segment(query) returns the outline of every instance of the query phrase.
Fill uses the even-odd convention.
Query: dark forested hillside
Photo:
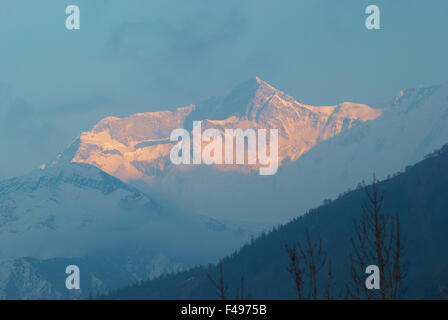
[[[287,269],[289,260],[284,246],[305,241],[305,230],[308,229],[313,240],[322,239],[323,246],[332,262],[335,285],[333,289],[335,293],[344,288],[350,277],[350,267],[349,254],[351,250],[350,237],[354,236],[353,219],[360,217],[362,204],[366,202],[366,194],[361,187],[332,201],[326,201],[324,205],[311,211],[289,223],[261,236],[231,256],[223,259],[223,272],[229,298],[234,298],[243,276],[246,295],[255,299],[296,299],[295,286]],[[378,189],[384,196],[383,212],[393,214],[397,213],[400,217],[402,234],[406,241],[406,250],[404,259],[407,271],[405,282],[407,289],[402,298],[442,298],[446,296],[446,286],[448,282],[448,228],[448,145],[414,166],[407,168],[405,172],[377,184]],[[196,267],[188,271],[141,283],[112,292],[104,298],[119,299],[217,299],[217,293],[208,276],[218,279],[218,266]],[[207,245],[206,238],[203,245]]]

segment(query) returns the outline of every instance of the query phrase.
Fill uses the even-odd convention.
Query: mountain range
[[[346,102],[331,106],[314,107],[299,102],[260,79],[256,78],[238,86],[226,96],[212,98],[200,103],[168,111],[154,112],[133,115],[124,119],[112,118],[103,119],[91,130],[82,134],[53,163],[45,164],[47,168],[61,161],[90,164],[177,208],[187,208],[191,212],[221,220],[230,219],[270,225],[286,222],[305,211],[322,203],[324,199],[335,198],[340,192],[355,187],[363,179],[375,172],[379,178],[383,178],[423,159],[425,155],[442,146],[448,139],[447,112],[448,85],[444,85],[403,90],[390,100],[379,107],[373,108],[360,104]],[[172,130],[178,128],[191,129],[193,121],[202,121],[202,129],[215,128],[221,131],[227,128],[275,128],[279,130],[279,171],[273,176],[261,177],[255,174],[256,166],[248,165],[175,166],[170,163],[169,154],[173,144],[168,138]],[[232,202],[228,201],[228,194],[232,194]]]
[[[166,175],[170,170],[175,170],[169,159],[170,151],[175,143],[169,140],[171,132],[178,128],[191,129],[193,121],[203,121],[202,129],[215,128],[222,132],[226,129],[277,129],[279,133],[279,164],[285,160],[294,161],[317,144],[330,138],[360,123],[375,119],[381,114],[381,110],[371,108],[365,105],[345,102],[334,106],[320,106],[316,107],[300,103],[257,77],[237,87],[224,97],[215,97],[200,103],[178,108],[172,111],[165,111],[134,114],[126,118],[109,117],[102,120],[89,131],[83,133],[74,143],[76,147],[70,145],[70,161],[76,163],[85,163],[90,164],[124,181],[140,180],[148,181],[157,176]],[[233,169],[246,171],[255,165],[245,164]],[[222,165],[215,165],[216,169],[221,169]]]
[[[448,85],[404,90],[384,106],[373,108],[362,104],[345,102],[330,106],[312,106],[298,102],[257,77],[237,87],[224,97],[214,97],[200,103],[165,111],[136,114],[123,119],[107,117],[75,139],[55,160],[24,176],[0,181],[0,298],[77,298],[164,274],[211,262],[234,251],[262,231],[295,218],[328,199],[355,186],[374,172],[382,179],[415,163],[448,141]],[[173,166],[168,156],[173,144],[169,139],[171,131],[178,128],[191,129],[193,121],[202,121],[203,128],[230,129],[240,128],[279,129],[279,172],[272,176],[260,176],[253,165],[221,166]],[[80,264],[82,275],[82,292],[67,292],[64,285],[65,267],[69,264]]]

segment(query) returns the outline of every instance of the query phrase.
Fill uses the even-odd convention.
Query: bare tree
[[[208,276],[209,279],[217,291],[217,296],[222,300],[227,300],[228,296],[228,288],[224,281],[223,270],[223,264],[221,259],[218,264],[219,272],[219,279],[220,280],[216,281],[212,278],[210,274]],[[241,287],[237,287],[236,290],[235,299],[238,300],[245,300],[245,299],[250,296],[245,296],[245,294],[244,277],[241,277]]]
[[[241,285],[239,289],[237,286],[236,290],[235,300],[245,300],[244,283],[244,277],[241,277]]]
[[[334,284],[333,274],[332,270],[331,261],[328,261],[329,269],[328,267],[327,280],[327,284],[323,295],[325,299],[330,300],[334,299],[334,298],[331,292],[332,287]]]
[[[299,243],[291,248],[286,245],[286,249],[290,262],[290,264],[287,269],[291,275],[295,283],[297,292],[297,296],[299,300],[306,299],[319,299],[319,274],[328,262],[329,267],[328,274],[328,280],[323,293],[323,298],[332,299],[331,291],[331,287],[333,284],[333,279],[331,267],[331,263],[327,259],[327,255],[322,246],[322,240],[315,244],[311,240],[308,228],[306,230],[306,237],[305,248]],[[308,289],[305,294],[306,287]]]
[[[291,248],[286,244],[286,250],[290,261],[290,265],[288,266],[287,270],[291,275],[295,284],[297,292],[297,296],[298,300],[303,300],[303,287],[304,283],[303,279],[304,275],[304,269],[301,265],[301,260],[299,256],[299,253],[296,246],[294,246]]]
[[[219,268],[219,281],[217,282],[212,278],[210,274],[208,276],[209,279],[215,288],[216,288],[218,297],[222,300],[226,300],[227,298],[228,287],[224,284],[223,269],[222,260],[220,260],[218,264]]]
[[[362,205],[362,214],[359,220],[354,219],[355,237],[351,238],[352,252],[350,255],[351,268],[351,280],[347,287],[348,297],[355,299],[398,299],[402,291],[403,282],[405,275],[402,264],[402,260],[404,252],[404,245],[401,237],[400,228],[400,223],[398,215],[392,216],[387,215],[382,212],[383,196],[378,193],[375,175],[373,175],[373,182],[370,188],[363,182],[363,186],[369,203]],[[380,290],[368,290],[365,284],[365,270],[368,265],[376,265],[380,273]]]

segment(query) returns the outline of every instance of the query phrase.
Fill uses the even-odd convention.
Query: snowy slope
[[[85,266],[82,271],[86,278],[84,291],[77,295],[86,295],[92,290],[104,290],[149,278],[195,264],[209,263],[237,248],[258,231],[249,226],[231,222],[225,223],[185,212],[181,212],[157,203],[144,193],[95,167],[85,164],[61,163],[45,170],[38,170],[24,176],[0,182],[0,297],[45,298],[67,297],[69,293],[65,288],[65,265],[81,263]],[[204,237],[208,243],[204,247]]]

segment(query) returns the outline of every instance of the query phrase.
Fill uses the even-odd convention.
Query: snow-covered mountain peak
[[[234,88],[227,96],[211,98],[202,102],[168,111],[138,113],[125,118],[109,117],[102,120],[89,131],[84,133],[62,153],[54,163],[86,163],[95,166],[108,173],[125,181],[147,179],[166,173],[173,167],[169,159],[169,154],[173,145],[169,138],[172,130],[183,127],[191,131],[193,121],[203,121],[203,129],[216,128],[222,132],[226,129],[277,129],[279,133],[279,165],[286,158],[296,160],[315,145],[344,131],[359,123],[377,118],[383,111],[360,104],[347,102],[331,106],[314,106],[303,104],[257,77]],[[258,170],[259,166],[255,165],[230,166],[232,167],[221,166],[217,169],[250,171]]]

